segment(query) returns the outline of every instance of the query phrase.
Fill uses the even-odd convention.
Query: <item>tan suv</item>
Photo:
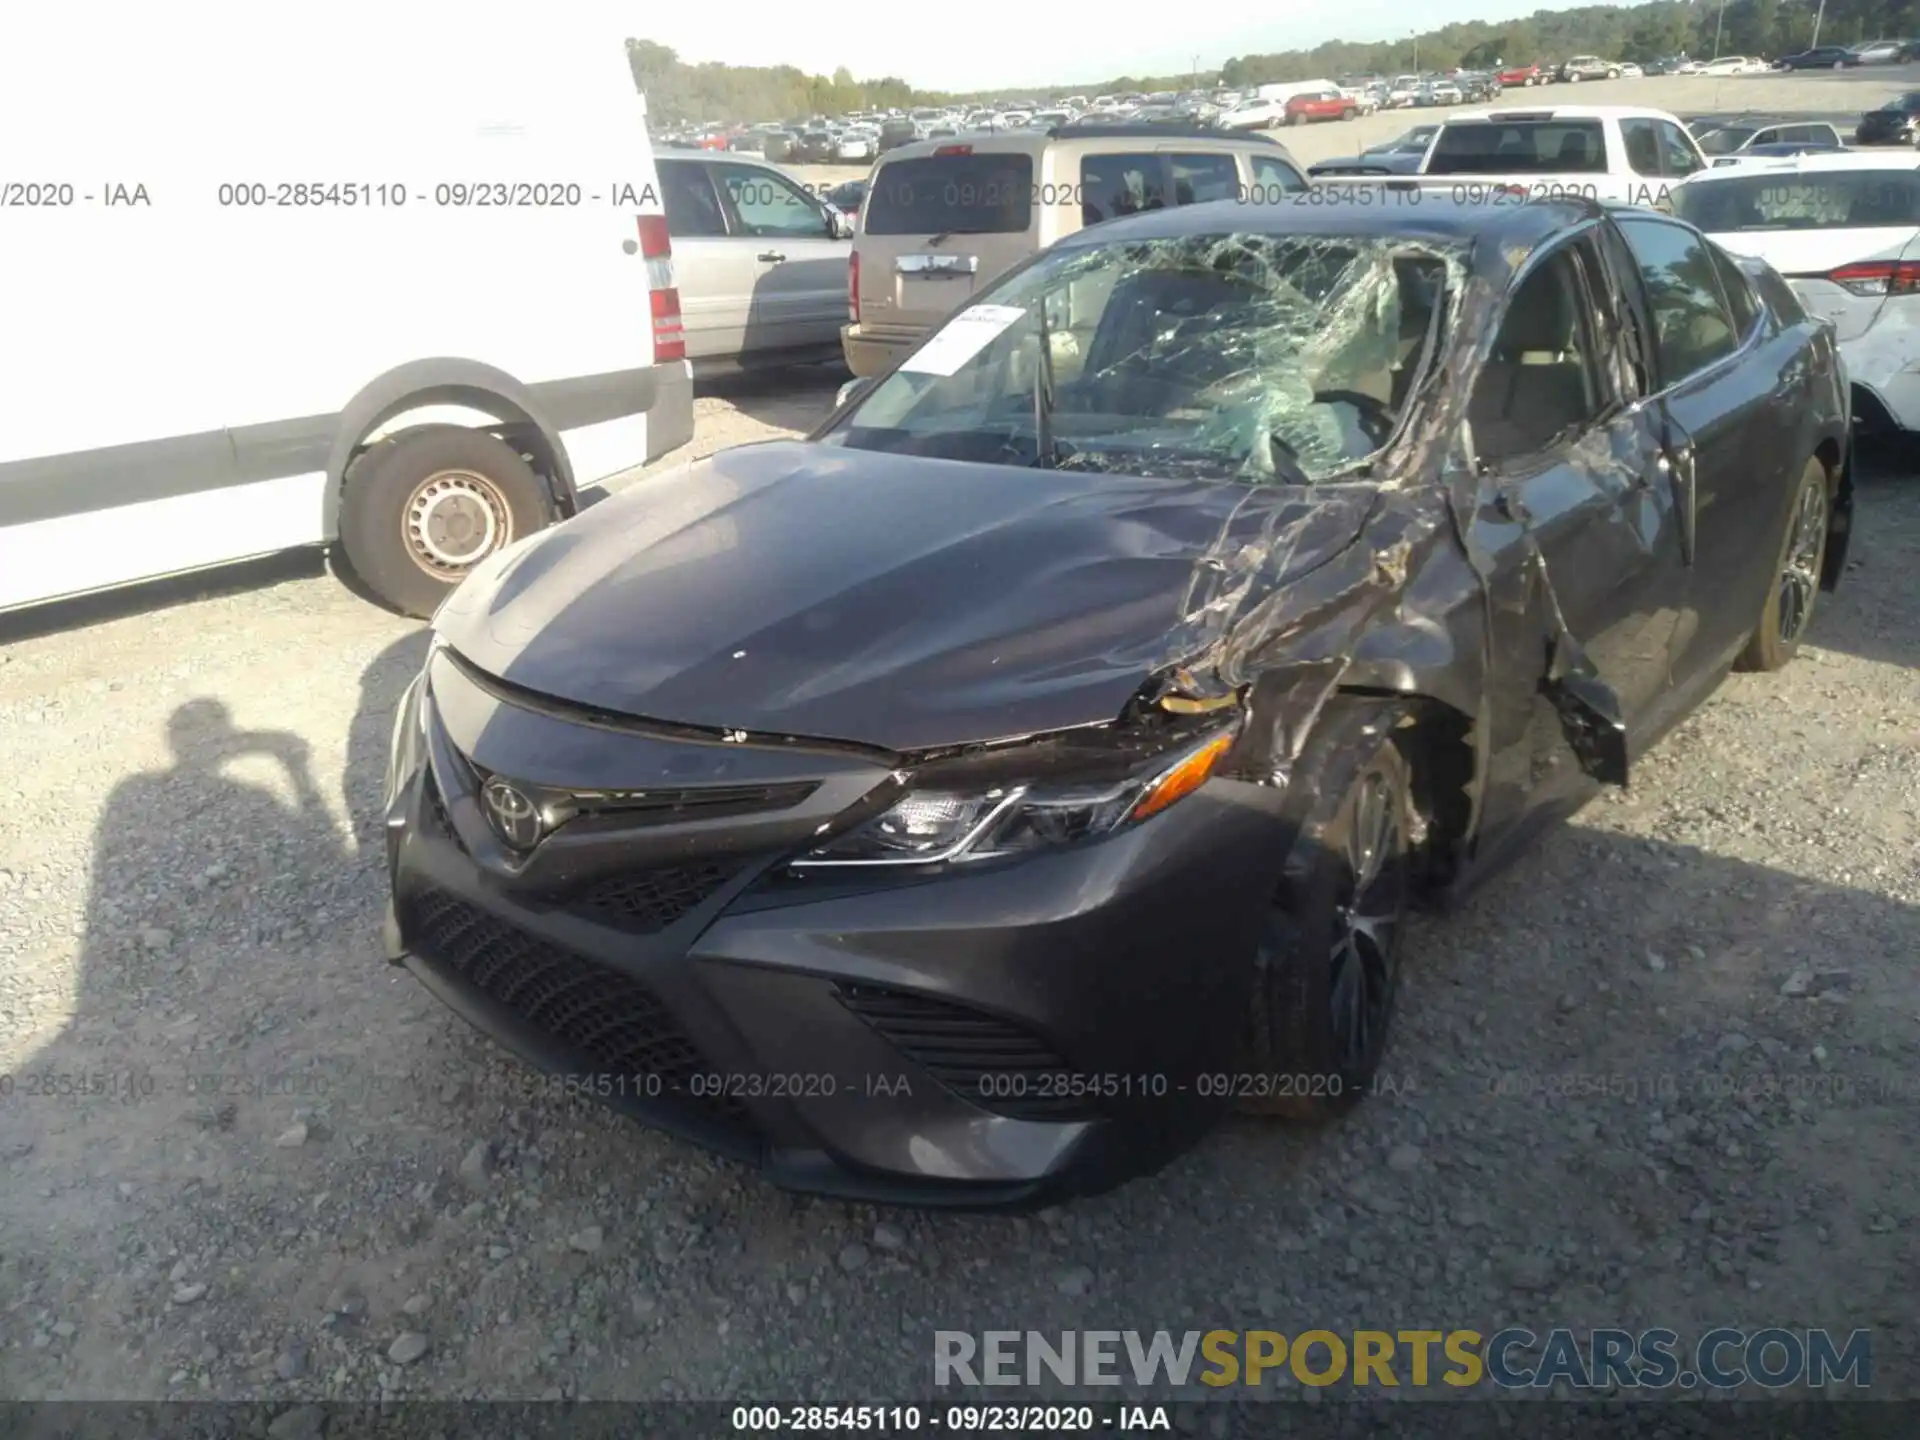
[[[850,322],[841,332],[846,361],[857,378],[885,373],[953,313],[1007,271],[1056,240],[1100,221],[1166,206],[1234,199],[1264,201],[1311,186],[1287,149],[1269,138],[1169,125],[1082,124],[1028,132],[975,133],[905,145],[884,154],[872,174],[853,247],[848,284]]]

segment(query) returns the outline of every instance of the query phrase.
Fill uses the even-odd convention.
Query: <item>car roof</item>
[[[1045,129],[962,131],[952,136],[918,141],[897,147],[882,157],[884,162],[933,156],[942,149],[965,144],[981,154],[1038,154],[1050,143],[1145,139],[1203,141],[1211,145],[1254,148],[1292,160],[1284,144],[1272,136],[1211,129],[1187,123],[1136,122],[1055,125]]]
[[[1654,118],[1671,121],[1675,118],[1670,112],[1650,107],[1619,105],[1554,105],[1522,106],[1466,111],[1448,117],[1444,123],[1451,124],[1460,121],[1506,120],[1608,119]]]
[[[1686,183],[1697,184],[1715,179],[1750,175],[1756,172],[1811,172],[1873,170],[1920,170],[1920,153],[1909,152],[1888,154],[1854,150],[1841,151],[1815,151],[1792,156],[1751,157],[1698,172],[1688,177]]]
[[[1720,113],[1692,116],[1688,124],[1747,125],[1760,126],[1786,124],[1834,124],[1824,117],[1770,112],[1741,112],[1737,113]]]
[[[1509,270],[1518,269],[1536,248],[1572,225],[1606,213],[1597,202],[1581,198],[1554,199],[1509,206],[1488,206],[1481,200],[1419,189],[1414,181],[1386,181],[1382,194],[1403,197],[1405,204],[1343,199],[1309,207],[1286,205],[1246,205],[1234,199],[1148,211],[1086,228],[1056,242],[1055,249],[1216,234],[1294,235],[1406,240],[1440,245],[1481,244],[1500,254]]]

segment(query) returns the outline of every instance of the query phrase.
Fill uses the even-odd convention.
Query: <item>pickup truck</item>
[[[1572,195],[1630,205],[1663,206],[1670,188],[1689,175],[1709,168],[1697,144],[1678,119],[1665,111],[1625,106],[1560,106],[1538,109],[1518,107],[1465,113],[1448,118],[1440,127],[1416,175],[1421,190],[1449,190],[1468,199],[1509,195],[1530,199]]]

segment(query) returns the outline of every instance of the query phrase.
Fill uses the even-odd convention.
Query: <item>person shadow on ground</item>
[[[170,764],[122,779],[103,804],[92,844],[91,881],[64,1025],[20,1067],[49,1089],[36,1103],[0,1107],[0,1152],[24,1158],[51,1189],[107,1206],[85,1154],[103,1146],[128,1184],[175,1173],[193,1148],[231,1128],[259,1045],[283,1040],[302,989],[320,983],[307,948],[325,926],[326,905],[311,903],[317,887],[338,885],[347,857],[336,818],[313,777],[306,741],[288,731],[241,731],[224,703],[204,696],[179,705],[166,722]],[[47,975],[62,972],[58,954],[31,959]],[[228,1076],[234,1093],[224,1095],[216,1078]]]

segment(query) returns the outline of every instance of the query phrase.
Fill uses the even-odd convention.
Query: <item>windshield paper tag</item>
[[[996,305],[978,305],[970,307],[953,318],[920,349],[899,366],[903,371],[949,377],[1027,313],[1023,307]]]

